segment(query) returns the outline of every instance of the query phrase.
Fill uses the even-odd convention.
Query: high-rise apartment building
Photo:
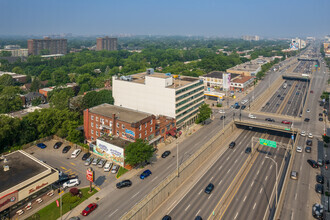
[[[256,35],[254,36],[244,35],[246,36],[242,36],[243,41],[244,40],[251,41],[259,41],[260,39],[260,37]]]
[[[117,50],[117,38],[110,38],[107,36],[103,38],[97,38],[97,42],[96,49],[98,51],[102,50],[106,50],[110,51]]]
[[[40,55],[43,50],[49,50],[49,54],[66,54],[67,52],[67,39],[52,39],[47,37],[43,39],[32,39],[28,40],[28,54],[31,55]]]

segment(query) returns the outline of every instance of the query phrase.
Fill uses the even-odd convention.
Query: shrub
[[[77,188],[71,188],[70,191],[71,195],[74,196],[78,195],[79,193],[79,189]]]

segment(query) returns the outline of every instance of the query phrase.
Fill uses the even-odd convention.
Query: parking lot
[[[36,147],[38,146],[33,146],[25,150],[27,152],[51,166],[58,169],[64,173],[70,175],[77,175],[80,182],[79,187],[89,186],[89,182],[86,178],[86,170],[88,167],[92,167],[94,171],[94,183],[97,189],[102,188],[109,182],[113,182],[116,180],[115,176],[117,175],[110,172],[104,172],[103,168],[100,168],[91,164],[90,166],[85,166],[84,162],[81,157],[88,151],[85,149],[75,158],[71,158],[71,154],[75,149],[75,147],[71,147],[71,149],[66,153],[62,153],[63,148],[70,143],[63,143],[58,150],[53,148],[54,144],[59,140],[52,140],[48,141],[44,142],[47,147],[43,149]],[[92,153],[91,157],[95,157]]]

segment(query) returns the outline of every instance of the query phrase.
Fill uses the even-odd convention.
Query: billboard
[[[91,168],[87,168],[86,173],[86,177],[88,181],[93,182],[94,182],[94,173],[92,169]]]
[[[223,90],[226,91],[230,90],[231,78],[231,73],[223,73]]]
[[[114,145],[98,139],[96,141],[96,146],[94,146],[93,151],[93,152],[105,158],[121,165],[122,166],[124,166],[124,149],[120,147]]]

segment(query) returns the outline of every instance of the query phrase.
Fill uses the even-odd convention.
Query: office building
[[[244,35],[246,36],[242,36],[242,39],[248,41],[259,41],[260,39],[260,37],[256,35],[254,36]]]
[[[28,40],[28,54],[31,55],[42,55],[42,52],[47,51],[45,52],[49,52],[49,54],[47,55],[54,54],[66,54],[67,52],[67,39],[52,39],[48,37],[43,38],[45,39],[32,39]]]
[[[176,119],[176,124],[178,128],[194,123],[197,118],[197,115],[199,108],[204,102],[203,93],[204,95],[204,88],[203,81],[195,77],[181,76],[161,73],[157,73],[152,69],[147,69],[147,72],[139,73],[127,76],[120,76],[122,77],[113,76],[112,80],[113,86],[113,96],[115,101],[115,105],[146,112],[151,114],[168,116]]]
[[[97,38],[97,42],[96,49],[98,51],[102,50],[106,50],[110,51],[117,50],[117,38],[110,38],[107,36],[103,38]]]

